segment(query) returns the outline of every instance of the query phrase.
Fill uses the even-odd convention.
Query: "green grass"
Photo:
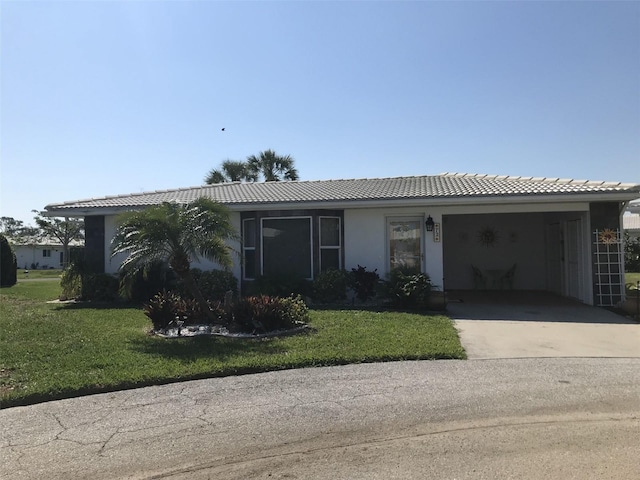
[[[0,290],[0,406],[5,407],[85,394],[190,379],[302,367],[379,361],[446,358],[466,358],[453,324],[446,316],[357,310],[315,310],[311,312],[312,332],[296,336],[258,340],[238,340],[215,337],[202,337],[168,340],[148,335],[150,323],[137,306],[47,304],[44,300],[56,298],[59,292],[58,282],[19,282],[13,287]]]
[[[628,287],[629,290],[635,290],[637,287],[637,282],[640,281],[640,273],[636,272],[636,273],[631,272],[631,273],[627,272],[626,274],[625,272],[625,283]]]
[[[63,271],[59,269],[37,270],[33,270],[31,269],[27,270],[21,269],[17,269],[17,280],[29,279],[52,278],[59,278]]]

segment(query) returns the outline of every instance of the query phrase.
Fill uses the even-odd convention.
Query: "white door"
[[[581,270],[580,266],[582,257],[582,243],[580,242],[581,224],[581,220],[572,220],[566,222],[565,249],[566,254],[565,273],[566,283],[565,294],[570,297],[583,300],[582,296],[583,290]]]
[[[563,294],[563,271],[562,267],[563,259],[563,245],[561,228],[559,223],[547,224],[545,229],[546,243],[547,273],[547,289],[552,292],[560,295]]]
[[[408,217],[406,218],[390,218],[387,223],[388,251],[388,263],[389,271],[399,269],[406,273],[418,273],[422,272],[423,256],[423,241],[422,237],[423,219],[420,217]]]

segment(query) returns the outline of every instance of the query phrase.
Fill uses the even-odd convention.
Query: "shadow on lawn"
[[[254,354],[261,355],[274,355],[286,353],[287,348],[273,344],[274,338],[257,339],[245,338],[231,338],[216,336],[207,336],[200,336],[166,339],[150,336],[144,338],[132,340],[129,344],[132,349],[140,353],[168,358],[177,358],[187,362],[195,361],[201,358],[214,358],[223,361],[230,358]]]
[[[76,301],[78,302],[59,303],[55,305],[55,310],[76,310],[87,309],[102,310],[111,309],[115,310],[122,309],[138,309],[142,310],[143,305],[141,303],[133,302],[120,302],[98,301]]]

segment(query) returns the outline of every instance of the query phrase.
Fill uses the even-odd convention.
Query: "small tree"
[[[166,203],[148,208],[142,211],[126,212],[119,217],[116,233],[112,241],[112,257],[123,252],[128,255],[120,268],[125,276],[143,272],[159,261],[167,260],[176,275],[182,279],[186,287],[197,301],[210,320],[215,320],[215,316],[194,279],[190,264],[202,257],[209,259],[224,267],[230,267],[232,263],[231,250],[225,240],[239,238],[231,223],[228,209],[223,205],[203,197],[188,204]]]
[[[5,235],[0,234],[0,287],[9,287],[15,285],[17,282],[17,259]]]
[[[62,244],[63,250],[63,269],[69,264],[69,245],[73,240],[84,240],[84,221],[80,219],[69,218],[65,217],[64,219],[52,217],[45,217],[42,212],[32,211],[38,215],[34,219],[36,223],[41,230],[44,237],[56,238]]]

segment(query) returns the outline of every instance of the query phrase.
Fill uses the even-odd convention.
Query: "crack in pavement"
[[[345,442],[312,448],[307,448],[284,452],[238,458],[234,456],[219,459],[214,461],[161,473],[156,473],[146,479],[150,480],[161,480],[178,475],[182,475],[218,467],[236,466],[257,461],[274,459],[299,455],[303,455],[362,446],[374,446],[387,443],[447,434],[486,430],[488,431],[508,427],[525,427],[551,425],[594,424],[617,422],[634,421],[638,418],[633,414],[632,416],[608,416],[603,418],[589,419],[565,419],[522,421],[514,422],[506,421],[483,425],[478,425],[434,430],[428,432],[397,435],[354,442]],[[305,439],[305,444],[329,434],[332,432],[327,432]],[[274,445],[272,449],[291,445],[286,442],[280,445]]]

